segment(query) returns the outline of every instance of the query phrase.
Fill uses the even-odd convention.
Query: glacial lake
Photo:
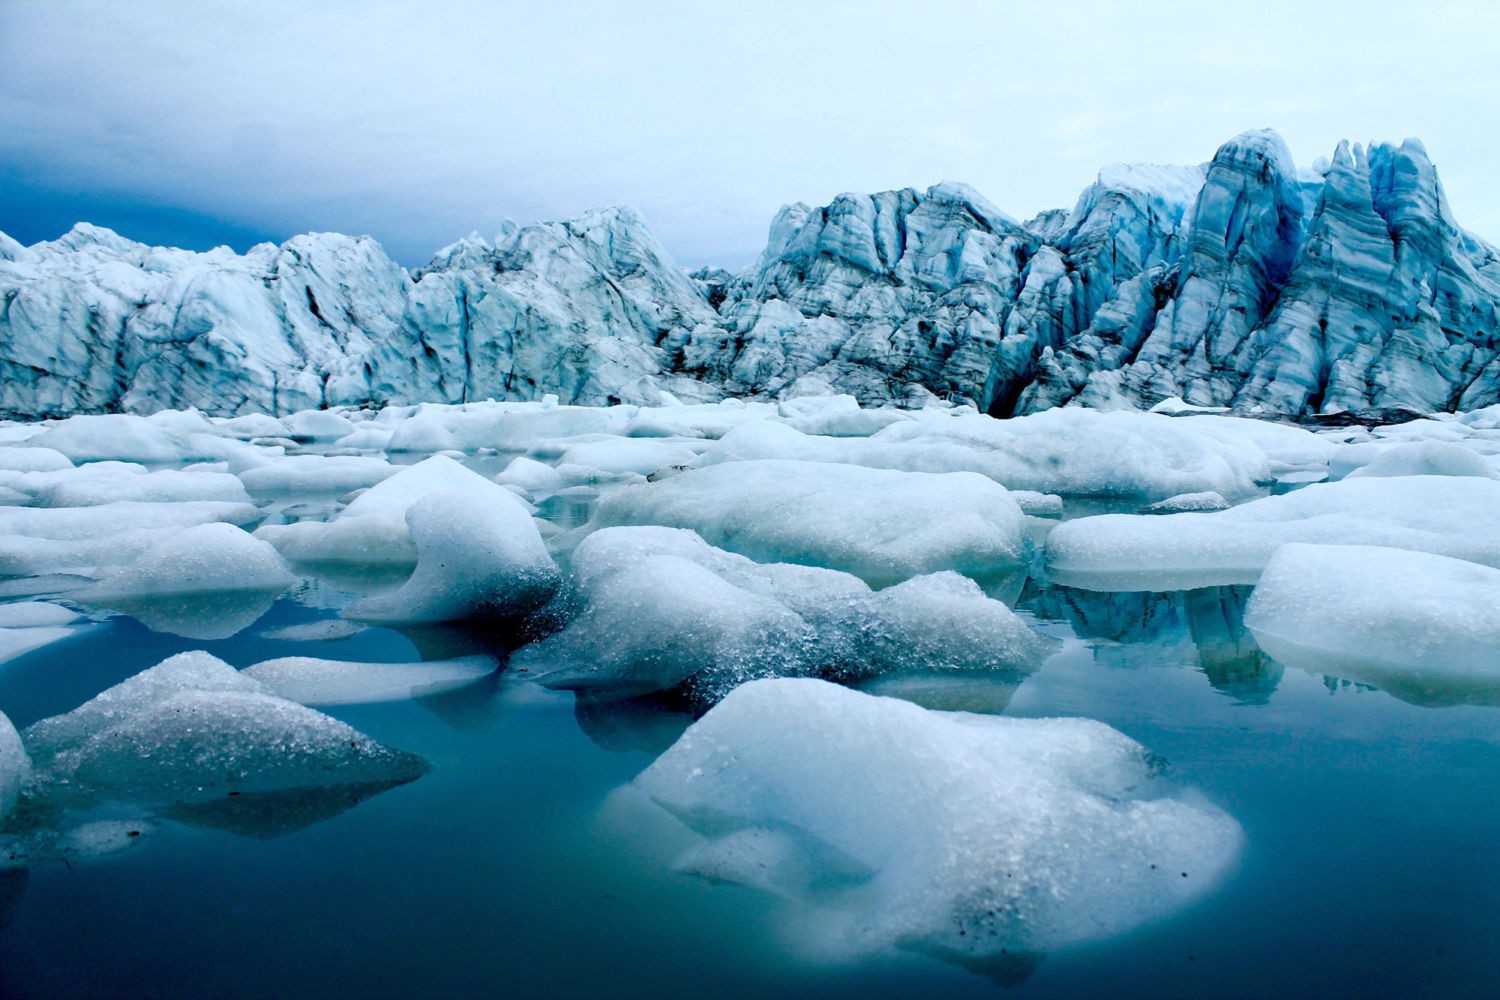
[[[674,821],[645,825],[614,795],[684,731],[692,716],[662,699],[601,704],[550,691],[504,671],[471,687],[413,700],[322,709],[386,744],[422,755],[432,768],[417,780],[356,801],[289,801],[282,816],[149,817],[138,840],[119,853],[0,874],[0,995],[11,997],[327,997],[331,996],[834,997],[1474,997],[1500,992],[1500,790],[1500,709],[1479,705],[1420,706],[1364,685],[1281,667],[1258,650],[1240,623],[1248,587],[1165,594],[1095,593],[1027,582],[1015,606],[1058,645],[1039,670],[1016,687],[965,691],[966,703],[1017,716],[1086,716],[1112,725],[1165,759],[1170,778],[1226,810],[1243,825],[1247,844],[1235,872],[1203,900],[1129,933],[1050,954],[1033,968],[992,978],[933,958],[897,952],[838,962],[813,952],[792,932],[795,902],[674,871]],[[265,633],[336,618],[349,593],[323,582],[303,584],[230,639],[190,639],[117,614],[84,634],[0,665],[0,707],[18,727],[64,711],[175,652],[203,648],[237,666],[287,655],[394,662],[453,655],[496,641],[482,634],[369,627],[345,638],[286,640]],[[581,504],[554,505],[544,512],[567,527],[587,513]]]

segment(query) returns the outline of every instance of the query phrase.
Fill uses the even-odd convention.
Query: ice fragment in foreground
[[[896,946],[983,969],[1006,958],[1116,934],[1184,905],[1212,890],[1232,867],[1245,838],[1236,820],[1204,801],[1163,788],[1149,752],[1109,726],[1087,719],[1021,719],[938,712],[808,679],[775,679],[749,682],[732,692],[635,780],[634,785],[706,840],[680,863],[688,870],[757,886],[823,907],[822,922],[832,945],[860,951]]]
[[[23,739],[43,773],[42,795],[66,789],[68,794],[166,804],[215,802],[229,795],[271,794],[346,786],[387,786],[413,780],[425,768],[418,757],[382,745],[337,720],[267,692],[264,686],[204,652],[177,655],[107,690],[70,713],[40,721],[27,729]]]

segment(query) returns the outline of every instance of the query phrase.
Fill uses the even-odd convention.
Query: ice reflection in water
[[[1065,622],[1081,639],[1102,640],[1110,645],[1096,645],[1095,654],[1100,663],[1123,667],[1191,663],[1201,669],[1215,689],[1242,703],[1266,703],[1275,692],[1282,675],[1282,666],[1262,652],[1242,620],[1252,586],[1223,586],[1171,592],[1105,592],[1054,585],[1033,587],[1018,605],[1042,618]]]

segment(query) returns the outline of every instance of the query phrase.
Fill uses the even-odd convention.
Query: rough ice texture
[[[1338,147],[1326,171],[1300,175],[1277,134],[1259,130],[1229,140],[1201,167],[1106,167],[1072,208],[1018,223],[962,184],[840,196],[827,206],[787,205],[772,220],[766,249],[746,271],[681,273],[632,209],[618,208],[508,231],[493,246],[474,237],[451,245],[414,273],[395,265],[371,238],[313,233],[237,255],[223,248],[201,254],[145,246],[84,223],[55,241],[0,255],[0,411],[34,416],[195,406],[208,413],[288,412],[330,405],[559,397],[563,403],[656,403],[760,392],[778,398],[849,391],[865,402],[919,403],[941,395],[1003,416],[1075,401],[1104,407],[1149,406],[1163,399],[1295,413],[1406,407],[1418,411],[1481,407],[1500,399],[1500,255],[1455,223],[1433,166],[1420,142]],[[345,428],[310,424],[288,432],[324,441]]]
[[[1275,550],[1246,608],[1245,621],[1261,648],[1284,664],[1373,684],[1401,697],[1421,704],[1500,703],[1500,569],[1437,555],[1374,546],[1289,544]]]
[[[188,803],[221,801],[227,793],[271,793],[338,786],[394,784],[417,777],[424,767],[417,757],[384,746],[337,720],[267,692],[261,684],[204,652],[177,655],[107,690],[73,712],[34,723],[24,734],[25,744],[45,770],[44,781],[66,780],[70,794],[86,791],[105,797],[152,803]]]
[[[1287,494],[1267,497],[1219,512],[1157,515],[1113,514],[1082,518],[1059,525],[1048,537],[1045,552],[1047,575],[1057,583],[1097,590],[1173,590],[1256,582],[1273,552],[1284,543],[1365,544],[1439,554],[1500,567],[1500,481],[1474,477],[1412,476],[1359,478],[1309,486]]]
[[[221,522],[232,525],[255,524],[263,515],[251,504],[195,501],[164,504],[121,501],[92,507],[72,508],[36,508],[0,507],[0,574],[30,576],[69,571],[84,571],[122,565],[171,540],[184,529],[197,525]]]
[[[513,669],[538,676],[546,685],[615,694],[637,694],[689,685],[696,699],[710,703],[749,678],[784,675],[817,675],[855,682],[892,673],[950,674],[972,672],[1019,679],[1037,668],[1043,652],[1043,641],[1003,603],[987,598],[973,582],[950,571],[916,578],[874,594],[858,577],[824,568],[778,563],[760,563],[710,546],[691,531],[659,527],[612,527],[587,536],[573,555],[573,577],[583,609],[563,630],[512,655]]]
[[[897,423],[862,439],[805,435],[783,424],[764,422],[738,427],[706,450],[699,464],[781,458],[929,472],[973,471],[984,475],[1009,488],[1076,496],[1119,496],[1162,499],[1185,492],[1215,491],[1232,498],[1247,495],[1274,476],[1269,458],[1250,433],[1236,433],[1216,423],[1209,434],[1198,431],[1195,418],[1069,409],[1004,420],[940,412]]]
[[[1021,511],[1002,486],[973,473],[928,474],[802,461],[754,460],[716,465],[616,491],[601,501],[592,525],[654,524],[692,529],[711,544],[765,562],[789,562],[826,567],[854,574],[875,585],[889,584],[915,575],[950,569],[973,575],[993,574],[1017,568],[1028,556]]]
[[[193,526],[171,536],[133,561],[108,575],[77,596],[88,602],[103,602],[150,598],[154,596],[196,594],[246,590],[280,592],[295,581],[285,563],[272,546],[231,524],[213,523]]]
[[[1155,778],[1147,750],[1105,725],[1085,719],[1021,719],[935,712],[814,680],[782,679],[753,682],[736,689],[635,780],[635,786],[707,840],[680,863],[689,871],[756,886],[826,907],[831,936],[856,950],[903,947],[1003,975],[1005,960],[1116,934],[1180,907],[1212,890],[1236,859],[1244,838],[1237,821],[1208,803],[1171,796]]]
[[[458,659],[409,663],[383,663],[340,661],[307,657],[287,657],[263,661],[246,668],[242,674],[255,679],[276,695],[308,706],[355,704],[401,700],[445,691],[474,682],[493,673],[497,665],[492,657],[477,655]]]
[[[407,508],[405,518],[419,556],[411,578],[393,592],[366,598],[349,607],[345,613],[353,619],[373,621],[428,622],[486,618],[515,619],[537,610],[554,595],[562,579],[523,501],[504,488],[480,479],[481,487],[432,492]]]

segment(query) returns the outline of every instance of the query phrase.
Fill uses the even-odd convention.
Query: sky
[[[607,204],[635,205],[678,264],[744,267],[761,251],[775,210],[794,200],[823,205],[839,193],[965,181],[1016,218],[1072,204],[1102,166],[1113,162],[1202,163],[1233,135],[1261,126],[1278,129],[1301,165],[1330,154],[1338,141],[1424,140],[1460,224],[1500,243],[1494,168],[1500,154],[1500,3],[1337,2],[1212,5],[1199,2],[779,2],[296,2],[0,0],[0,230],[27,244],[55,237],[85,220],[145,242],[202,249],[283,240],[306,230],[370,234],[407,267],[475,230],[489,239],[508,218],[522,224],[568,218]]]

